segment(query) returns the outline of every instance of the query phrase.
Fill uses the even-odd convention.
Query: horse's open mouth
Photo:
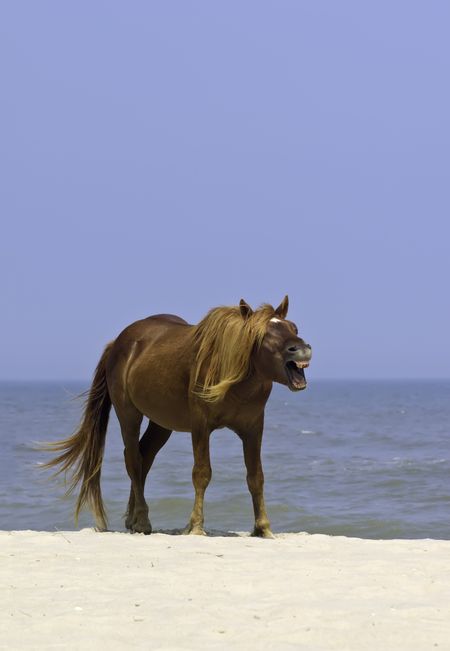
[[[310,363],[304,362],[300,362],[291,360],[286,363],[285,366],[288,382],[289,389],[293,391],[297,391],[305,389],[307,384],[305,376],[304,369],[308,367]]]

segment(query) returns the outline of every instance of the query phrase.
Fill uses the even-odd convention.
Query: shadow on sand
[[[212,529],[206,531],[205,537],[251,537],[250,532],[237,532],[216,530]],[[188,536],[189,534],[185,533],[185,529],[181,528],[176,528],[174,529],[154,529],[150,535],[157,534],[162,534],[172,536]],[[127,533],[131,535],[144,535],[144,534],[132,532],[126,529],[104,529],[93,527],[92,530],[98,533]],[[56,532],[62,533],[59,529],[55,527]]]
[[[206,530],[206,537],[246,537],[251,535],[246,532],[237,532],[214,530]],[[152,533],[157,533],[175,536],[182,535],[188,535],[190,534],[185,534],[184,529],[155,529]]]

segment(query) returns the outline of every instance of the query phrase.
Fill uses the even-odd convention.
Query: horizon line
[[[321,376],[308,380],[308,384],[318,381],[362,381],[360,382],[374,381],[450,381],[450,376],[405,377],[397,376],[387,377],[375,376],[377,377],[359,376],[339,377],[325,376]],[[0,378],[0,383],[22,383],[26,382],[33,383],[64,383],[91,384],[92,378],[17,378]],[[273,384],[279,384],[275,382]]]

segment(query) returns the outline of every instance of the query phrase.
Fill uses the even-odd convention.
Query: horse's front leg
[[[266,511],[264,499],[264,477],[261,460],[262,426],[255,431],[250,433],[238,433],[243,443],[244,456],[247,473],[247,484],[252,498],[255,520],[254,530],[252,535],[267,538],[273,538],[268,517]]]
[[[204,523],[203,507],[205,491],[211,479],[212,474],[210,462],[210,454],[209,447],[210,431],[202,428],[200,429],[194,429],[192,433],[192,438],[194,462],[192,474],[192,479],[195,491],[195,500],[189,523],[185,529],[185,533],[197,535],[206,535],[203,527]]]

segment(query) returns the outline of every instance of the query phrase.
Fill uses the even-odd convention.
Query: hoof
[[[263,529],[255,527],[252,533],[253,538],[254,537],[258,537],[268,539],[274,539],[275,537],[271,530],[267,528]]]
[[[131,529],[132,533],[142,533],[146,535],[150,535],[152,533],[152,529],[151,525],[139,525],[135,524],[137,525],[133,525]]]
[[[187,525],[183,532],[184,535],[192,535],[207,536],[207,535],[203,528],[199,526],[195,526]]]
[[[133,534],[134,533],[142,533],[146,535],[148,535],[152,533],[152,527],[149,520],[144,521],[140,520],[142,521],[137,521],[133,522],[130,528]]]

